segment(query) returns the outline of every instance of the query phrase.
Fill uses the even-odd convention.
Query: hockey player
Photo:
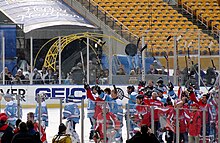
[[[157,88],[160,89],[164,94],[167,90],[167,89],[165,85],[164,84],[163,78],[161,77],[159,77],[157,81]]]
[[[144,94],[144,90],[146,83],[146,81],[139,81],[138,88],[138,94],[142,94],[143,95]]]
[[[186,109],[183,108],[183,101],[178,101],[174,107],[179,109],[179,118],[178,116],[179,124],[179,142],[181,142],[183,140],[184,143],[188,143],[188,137],[187,126],[190,120],[190,118],[188,114],[188,110],[187,112]],[[171,123],[171,124],[174,128],[174,132],[176,135],[176,113],[174,108],[173,111],[172,109],[168,115],[167,119],[172,122]],[[176,140],[175,138],[174,140]]]
[[[117,118],[113,113],[109,112],[110,108],[108,104],[104,104],[102,107],[102,112],[98,114],[97,119],[95,130],[95,134],[94,139],[96,143],[102,142],[104,139],[104,112],[106,112],[106,129],[107,143],[112,143],[114,140],[117,130],[120,129],[120,122]]]
[[[87,117],[89,118],[91,126],[90,131],[89,139],[90,141],[93,140],[94,132],[95,120],[94,115],[95,111],[95,107],[96,103],[92,100],[89,98],[88,99],[87,113]],[[95,97],[96,92],[97,91],[93,90],[95,87],[94,85],[92,88],[92,97],[93,95]]]
[[[37,132],[39,132],[39,125],[34,119],[34,113],[33,112],[29,112],[27,115],[27,121],[29,121],[29,120],[33,122],[34,126],[34,130]],[[40,139],[42,142],[43,143],[47,143],[46,137],[46,133],[45,130],[44,130],[42,125],[41,124],[40,131]]]
[[[155,87],[154,84],[153,80],[148,80],[148,84],[145,88],[144,91],[146,92],[144,94],[149,98],[151,98],[152,94],[153,91]]]
[[[150,117],[151,117],[150,108],[149,109],[147,105],[145,105],[144,100],[144,95],[139,94],[139,95],[136,96],[136,103],[137,101],[136,109],[136,113],[134,113],[134,115],[135,119],[133,120],[136,120],[139,127],[143,126],[144,125],[150,126],[151,122]]]
[[[127,106],[126,109],[127,110],[129,110],[129,116],[134,116],[134,114],[136,111],[135,106],[136,108],[136,99],[137,93],[133,90],[135,90],[134,86],[128,86],[127,88],[128,98],[129,96],[128,104],[125,105]],[[135,134],[133,132],[135,127],[137,127],[137,126],[134,122],[133,120],[129,120],[129,127],[126,127],[129,129],[129,133],[131,137]],[[125,119],[127,119],[127,117],[128,111],[127,112],[125,116]]]
[[[173,82],[169,82],[167,86],[168,88],[168,96],[169,96],[174,100],[176,100],[178,98],[176,94],[173,89],[174,89],[174,87],[172,83]]]
[[[158,100],[157,99],[158,95],[155,91],[154,93],[153,91],[151,99],[149,101],[145,100],[144,101],[146,105],[153,106],[154,106],[155,108],[160,107],[158,108],[163,107],[163,103]],[[154,109],[154,119],[155,131],[156,131],[160,128],[159,121],[159,112],[158,114],[159,110],[160,109]]]
[[[45,100],[47,99],[47,95],[44,93],[40,93],[42,94],[37,94],[37,96],[35,96],[35,100],[37,103],[35,110],[35,112],[34,117],[35,121],[39,120],[39,102],[42,102],[41,103],[41,119],[42,125],[45,131],[47,126],[48,128],[48,115],[47,106]],[[39,95],[41,100],[41,101],[39,101]]]
[[[206,126],[206,136],[208,137],[210,134],[210,123],[213,123],[214,121],[213,115],[211,109],[212,111],[210,103],[208,103],[208,100],[210,96],[210,94],[203,94],[202,98],[200,99],[198,103],[201,110],[206,110],[206,122],[205,120]],[[201,134],[202,136],[202,131],[203,131],[201,128]],[[202,124],[203,122],[203,117],[202,119]],[[201,112],[201,116],[202,118],[202,114]]]
[[[9,125],[13,128],[15,128],[16,120],[18,119],[17,114],[17,108],[16,104],[14,104],[13,98],[11,94],[6,93],[4,96],[5,102],[6,100],[6,105],[4,111],[8,117],[8,121]]]
[[[66,133],[71,135],[73,139],[72,139],[74,143],[80,143],[80,140],[78,135],[75,129],[75,125],[78,123],[79,123],[80,116],[80,112],[77,104],[73,102],[74,101],[68,98],[67,102],[64,108],[63,114],[63,118],[66,119],[67,119],[67,124],[66,122],[67,129]]]
[[[198,111],[199,105],[196,103],[192,104],[191,103],[192,111],[190,113],[189,131],[189,143],[199,143],[199,140],[200,130],[202,126],[201,119],[201,114],[200,112],[202,111]]]
[[[115,115],[116,115],[116,116],[120,122],[120,129],[117,130],[116,137],[116,142],[118,143],[123,142],[122,135],[123,119],[123,114],[122,101],[118,98],[117,91],[113,90],[111,92],[112,101],[108,102],[111,104],[112,104],[112,108],[111,112]]]
[[[114,90],[111,91],[110,88],[106,88],[104,93],[101,89],[97,89],[99,94],[99,98],[103,99],[102,100],[107,102],[110,109],[110,113],[111,111],[115,116],[116,114],[116,116],[120,122],[121,127],[118,131],[117,129],[116,137],[116,141],[119,142],[123,142],[122,137],[123,118],[123,115],[122,102],[118,97],[117,92]],[[108,95],[111,94],[111,96]],[[100,90],[102,91],[99,91]]]

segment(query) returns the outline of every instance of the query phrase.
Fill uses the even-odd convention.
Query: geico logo
[[[12,88],[2,89],[1,87],[0,92],[1,93],[9,93],[17,95],[26,95],[26,90],[24,89],[15,89],[17,88],[10,89]]]
[[[46,97],[55,98],[66,98],[71,95],[74,95],[76,99],[81,99],[86,97],[86,92],[84,88],[37,88],[35,91],[35,95],[39,93],[44,93],[48,96]]]

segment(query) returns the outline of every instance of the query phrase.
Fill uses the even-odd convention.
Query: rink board
[[[12,85],[14,86],[8,85],[2,85],[0,88],[0,93],[11,93],[15,95],[17,94],[20,95],[25,95],[26,102],[23,102],[21,103],[23,108],[27,108],[34,107],[36,104],[35,99],[35,95],[42,92],[46,93],[49,98],[46,102],[49,108],[58,108],[60,105],[60,100],[58,99],[64,99],[71,95],[74,95],[77,100],[81,100],[83,98],[85,99],[85,103],[87,103],[86,100],[86,91],[83,87],[83,85]],[[121,88],[124,92],[125,96],[127,96],[127,86],[129,85],[122,85],[118,86],[116,85],[117,88]],[[101,88],[104,89],[108,87],[109,88],[113,89],[113,86],[111,85],[100,85]],[[202,93],[206,93],[208,92],[205,87],[201,87],[200,89]],[[125,104],[126,104],[128,99],[126,98],[125,98],[122,100],[124,105]],[[2,99],[1,104],[3,107],[5,104],[5,103],[4,99]],[[174,89],[175,92],[177,93],[178,88],[177,85]],[[184,90],[184,86],[182,89]]]

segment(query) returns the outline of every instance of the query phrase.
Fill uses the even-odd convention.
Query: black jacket
[[[0,123],[0,133],[1,143],[11,143],[12,138],[14,134],[13,135],[13,131],[12,126],[11,128],[8,124],[4,124]]]
[[[132,138],[126,141],[126,143],[161,143],[159,141],[153,133],[150,134],[146,133],[142,134],[139,132],[137,132]]]
[[[22,131],[18,132],[17,135],[16,133],[12,139],[12,142],[10,143],[35,143],[35,141],[32,135],[31,135],[27,132],[20,132]]]

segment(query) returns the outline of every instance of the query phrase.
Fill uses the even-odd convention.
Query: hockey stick
[[[186,52],[187,52],[186,48],[187,42],[185,40],[184,51],[185,49],[185,60],[186,68],[187,72],[186,70],[187,74],[187,78],[189,81],[189,71],[188,66],[187,53]]]
[[[164,57],[166,61],[167,71],[167,77],[168,83],[170,81],[169,72],[169,62],[168,55],[165,51],[165,53]]]
[[[82,51],[80,51],[81,60],[83,72],[83,83],[86,83],[87,81],[86,74],[85,73],[85,69],[83,57]]]
[[[140,37],[139,37],[137,43],[137,45],[136,45],[138,49],[139,45],[140,41],[141,41]]]
[[[210,89],[214,88],[212,86],[209,90],[206,85],[202,79],[201,75],[199,74],[194,66],[194,62],[191,60],[190,56],[189,47],[191,46],[192,42],[190,42],[188,46],[188,60],[191,61],[192,67],[196,73],[200,78],[201,81],[208,92],[209,94],[210,90]]]
[[[216,69],[216,67],[215,67],[213,59],[211,57],[212,56],[211,53],[211,48],[213,44],[212,40],[208,46],[208,49],[209,53],[211,62],[214,69]]]

